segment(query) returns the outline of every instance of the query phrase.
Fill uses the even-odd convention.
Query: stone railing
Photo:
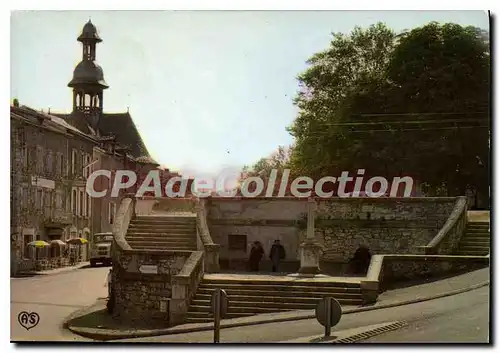
[[[214,243],[211,237],[207,221],[207,216],[206,199],[199,199],[197,203],[196,211],[197,217],[196,221],[197,227],[197,236],[198,250],[205,251],[205,271],[208,273],[220,272],[219,255],[220,245]]]
[[[364,304],[370,304],[375,302],[379,293],[385,290],[390,283],[399,280],[405,280],[430,276],[438,276],[447,273],[451,273],[480,266],[484,266],[489,264],[489,256],[466,256],[444,255],[425,255],[403,254],[389,254],[385,255],[373,255],[370,264],[366,277],[361,280],[361,290]]]
[[[421,247],[425,254],[451,254],[457,247],[461,237],[464,234],[467,222],[467,198],[462,196],[457,198],[457,200],[451,213],[444,225],[433,239],[425,246]]]
[[[127,195],[121,202],[117,213],[116,214],[115,221],[112,229],[114,241],[113,242],[113,261],[115,261],[115,256],[119,256],[118,252],[132,249],[126,240],[126,236],[127,232],[130,222],[135,215],[136,200],[134,195]]]
[[[165,197],[163,198],[159,198],[155,199],[155,202],[152,209],[152,213],[162,213],[166,212],[170,213],[174,212],[185,213],[196,213],[196,200],[193,198],[173,198]]]
[[[204,252],[161,250],[142,250],[132,249],[126,240],[126,235],[130,222],[135,215],[136,207],[136,200],[132,195],[123,199],[120,205],[113,228],[113,290],[115,294],[114,318],[130,321],[147,321],[161,326],[165,326],[179,323],[186,311],[192,296],[196,291],[204,272]]]
[[[204,271],[204,253],[201,251],[196,251],[191,253],[180,272],[172,278],[172,294],[170,302],[170,316],[169,320],[171,325],[174,325],[182,323],[187,312],[191,301],[196,292],[197,288],[203,277]]]

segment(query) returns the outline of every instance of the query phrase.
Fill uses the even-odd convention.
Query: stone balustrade
[[[453,209],[446,222],[437,234],[427,245],[423,247],[426,254],[451,254],[457,247],[459,242],[465,231],[467,224],[467,197],[458,197],[456,201]]]
[[[203,199],[199,199],[197,205],[196,209],[197,217],[197,226],[198,246],[199,250],[205,251],[205,271],[209,273],[220,272],[219,253],[220,245],[214,243],[210,235],[210,232],[207,221],[207,211],[206,204],[207,200]]]
[[[373,255],[370,264],[366,277],[361,280],[361,288],[363,299],[365,304],[370,304],[375,303],[379,293],[383,291],[393,282],[403,280],[408,280],[425,277],[436,276],[489,265],[489,256],[468,256],[446,255],[426,255],[404,254],[387,254],[385,255]]]

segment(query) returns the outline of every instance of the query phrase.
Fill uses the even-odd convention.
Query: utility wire
[[[479,122],[487,119],[451,119],[449,120],[424,120],[418,121],[420,120],[404,121],[396,121],[388,122],[390,121],[370,122],[364,122],[342,123],[319,123],[316,125],[323,126],[357,126],[372,125],[395,124],[430,124],[449,123],[472,122]]]
[[[437,127],[433,128],[411,129],[395,129],[389,130],[391,129],[369,130],[357,130],[351,131],[347,130],[346,133],[361,133],[384,132],[390,132],[413,131],[425,131],[448,130],[454,130],[458,131],[464,129],[471,129],[490,128],[486,125],[482,125],[480,126],[472,126],[450,127]],[[332,133],[326,131],[318,132],[320,131],[312,133],[306,134],[310,136],[313,135],[327,135]]]

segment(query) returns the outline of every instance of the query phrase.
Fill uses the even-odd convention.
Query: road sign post
[[[227,295],[225,291],[220,289],[221,288],[216,288],[212,296],[211,302],[213,315],[214,319],[214,343],[220,343],[220,319],[225,316],[227,311],[228,305],[228,299]]]
[[[322,299],[318,304],[316,308],[316,317],[318,321],[321,325],[325,327],[325,338],[331,336],[331,328],[335,326],[340,320],[342,314],[342,310],[340,305],[338,301],[333,298],[328,297]]]

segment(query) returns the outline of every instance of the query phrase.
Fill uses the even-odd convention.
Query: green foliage
[[[430,189],[441,190],[444,182],[448,194],[462,193],[466,183],[488,189],[489,129],[480,129],[473,126],[488,124],[489,112],[489,83],[490,59],[487,33],[477,28],[448,24],[440,25],[435,22],[398,35],[381,23],[364,30],[357,28],[348,35],[335,34],[328,49],[314,55],[308,62],[311,66],[298,77],[300,89],[295,101],[300,113],[288,130],[297,139],[288,163],[295,173],[318,178],[325,175],[336,175],[344,170],[355,172],[358,168],[367,169],[366,174],[384,176],[409,175],[429,184]]]

